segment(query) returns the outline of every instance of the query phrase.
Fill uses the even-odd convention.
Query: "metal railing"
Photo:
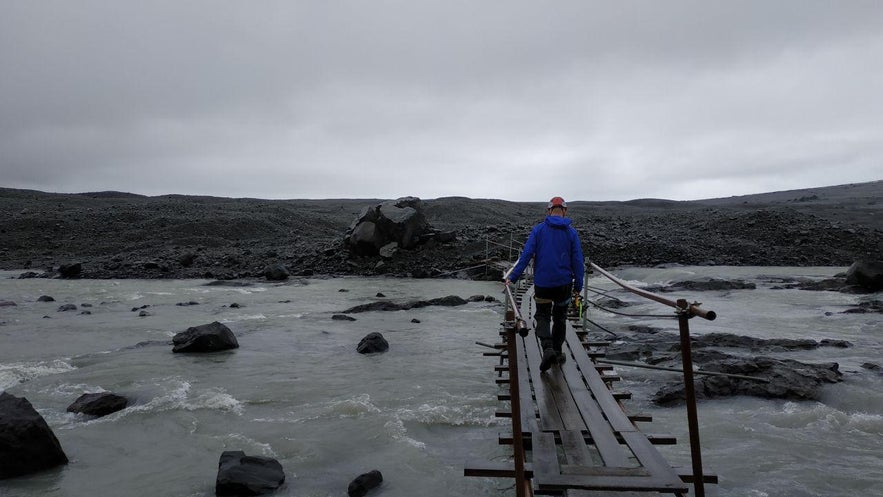
[[[714,311],[702,309],[699,302],[688,303],[686,299],[673,300],[633,286],[617,278],[596,264],[589,262],[591,268],[626,290],[642,297],[674,308],[679,324],[679,328],[685,395],[690,443],[694,488],[697,497],[704,497],[704,483],[699,433],[690,337],[688,320],[694,316],[698,316],[708,320],[714,320],[717,316]]]
[[[513,433],[513,446],[515,470],[516,492],[516,497],[526,497],[532,493],[525,471],[525,453],[522,429],[521,408],[518,367],[517,363],[518,357],[516,339],[516,334],[525,337],[528,333],[528,329],[510,285],[507,283],[503,285],[506,298],[506,312],[504,328],[506,332],[506,340],[511,410]]]

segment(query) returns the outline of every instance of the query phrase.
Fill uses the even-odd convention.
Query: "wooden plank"
[[[597,448],[605,464],[609,466],[618,466],[622,467],[631,465],[627,456],[621,447],[616,435],[606,420],[600,407],[594,400],[578,372],[573,362],[567,362],[562,367],[570,385],[579,410],[586,423],[592,442]]]
[[[464,465],[464,476],[498,478],[515,478],[514,464],[510,462],[490,461],[483,459],[469,459]],[[619,475],[628,476],[636,476],[642,471],[647,472],[642,468],[575,467],[561,464],[561,471],[565,474],[582,472],[587,475],[593,474],[611,476]],[[693,476],[688,468],[676,467],[675,469],[682,482],[689,484],[693,482]],[[703,474],[704,483],[715,484],[719,483],[719,477],[713,474]],[[528,479],[533,478],[532,463],[525,463],[525,475]],[[617,493],[617,497],[623,497],[630,494]],[[567,495],[580,495],[567,493]]]
[[[580,431],[588,429],[574,399],[574,395],[569,388],[569,383],[561,368],[556,365],[545,373],[540,375],[543,387],[553,398],[561,418],[563,430],[575,430]]]
[[[673,468],[678,475],[681,480],[685,483],[691,484],[695,482],[695,477],[691,469],[682,467],[675,467]],[[719,484],[718,476],[714,474],[707,474],[703,472],[703,482],[711,484]]]
[[[589,466],[597,466],[591,455],[586,444],[585,437],[581,431],[576,431],[569,430],[560,432],[561,441],[565,457],[566,463],[570,465]]]
[[[540,478],[535,469],[535,476],[534,481],[537,485],[539,492],[557,491],[559,492],[571,489],[622,491],[666,492],[668,493],[687,492],[688,486],[682,482],[673,483],[660,480],[651,476],[615,476],[559,475]]]
[[[481,459],[472,459],[467,461],[464,467],[464,476],[486,477],[515,478],[515,473],[514,463],[506,462],[489,461]],[[533,478],[533,469],[531,463],[525,463],[524,467],[525,471],[525,477],[529,479]]]
[[[544,382],[539,368],[541,360],[541,356],[537,340],[530,335],[524,341],[525,346],[528,358],[528,367],[536,401],[539,413],[539,428],[544,431],[559,431],[565,428],[559,412],[552,395],[547,393],[544,387]]]
[[[638,429],[634,425],[628,418],[616,400],[612,395],[604,382],[594,364],[585,354],[573,354],[574,358],[580,369],[588,387],[591,391],[593,396],[601,408],[608,421],[615,431],[635,431]],[[572,330],[568,328],[567,335],[568,343],[578,343],[578,340]]]
[[[655,478],[672,483],[682,481],[670,464],[647,439],[642,432],[624,432],[620,434],[643,467],[650,471]]]
[[[535,480],[550,478],[560,475],[560,470],[554,436],[552,433],[544,432],[537,432],[532,434],[532,464]]]
[[[596,476],[650,476],[650,474],[644,467],[618,468],[613,468],[605,466],[564,465],[561,465],[561,473],[571,475]]]
[[[527,360],[524,348],[524,338],[517,336],[516,339],[517,365],[519,381],[519,394],[522,428],[522,433],[528,433],[537,431],[537,415],[535,407],[535,403],[528,379],[529,379]]]
[[[640,413],[636,414],[631,414],[627,416],[633,423],[638,422],[645,422],[650,423],[653,419],[651,415],[644,413]]]

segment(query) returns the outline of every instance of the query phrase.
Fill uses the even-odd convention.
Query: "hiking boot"
[[[548,348],[544,350],[544,351],[541,363],[540,364],[540,371],[545,372],[552,366],[553,362],[557,362],[558,358],[557,354],[552,348]]]
[[[567,358],[565,353],[561,351],[556,351],[557,359],[558,364],[562,364],[566,363]]]

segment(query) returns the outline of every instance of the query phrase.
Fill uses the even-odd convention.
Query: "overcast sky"
[[[461,196],[541,201],[558,194],[569,200],[698,199],[883,179],[883,3],[876,0],[649,1],[368,1],[96,1],[0,0],[0,186],[62,192],[117,190],[153,195],[170,193],[269,198],[376,198]]]

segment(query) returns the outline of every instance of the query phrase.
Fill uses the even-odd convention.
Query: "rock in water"
[[[384,352],[389,349],[389,345],[381,333],[373,332],[365,336],[360,342],[357,347],[357,351],[362,354],[366,354]]]
[[[212,323],[189,328],[185,331],[177,334],[173,337],[173,352],[212,352],[238,348],[239,344],[233,332],[226,326],[216,321]]]
[[[267,494],[276,490],[283,484],[285,477],[281,464],[276,460],[271,458],[255,456],[246,456],[243,451],[224,451],[220,457],[215,493],[219,496],[250,496]]]
[[[382,483],[383,479],[381,472],[377,470],[374,470],[360,475],[351,482],[348,487],[348,497],[362,497],[366,495],[368,491],[378,486]]]
[[[856,285],[871,292],[877,292],[883,290],[883,261],[860,260],[852,264],[847,272],[846,283],[850,285]]]
[[[57,439],[43,418],[25,398],[19,398],[4,392],[0,394],[0,479],[12,478],[51,468],[60,465],[67,464],[68,460]]]
[[[826,383],[838,383],[842,377],[837,363],[808,364],[788,359],[778,359],[767,357],[756,357],[751,359],[733,357],[706,362],[701,370],[767,378],[769,383],[729,377],[705,376],[696,379],[696,399],[723,397],[738,395],[748,395],[766,398],[774,398],[794,400],[814,400],[819,398],[821,386]],[[684,387],[682,381],[662,387],[656,394],[653,401],[661,405],[669,405],[684,401]]]
[[[82,395],[74,401],[71,405],[66,408],[67,412],[79,413],[101,417],[123,409],[127,407],[129,400],[122,396],[108,392],[100,393],[87,393]]]

